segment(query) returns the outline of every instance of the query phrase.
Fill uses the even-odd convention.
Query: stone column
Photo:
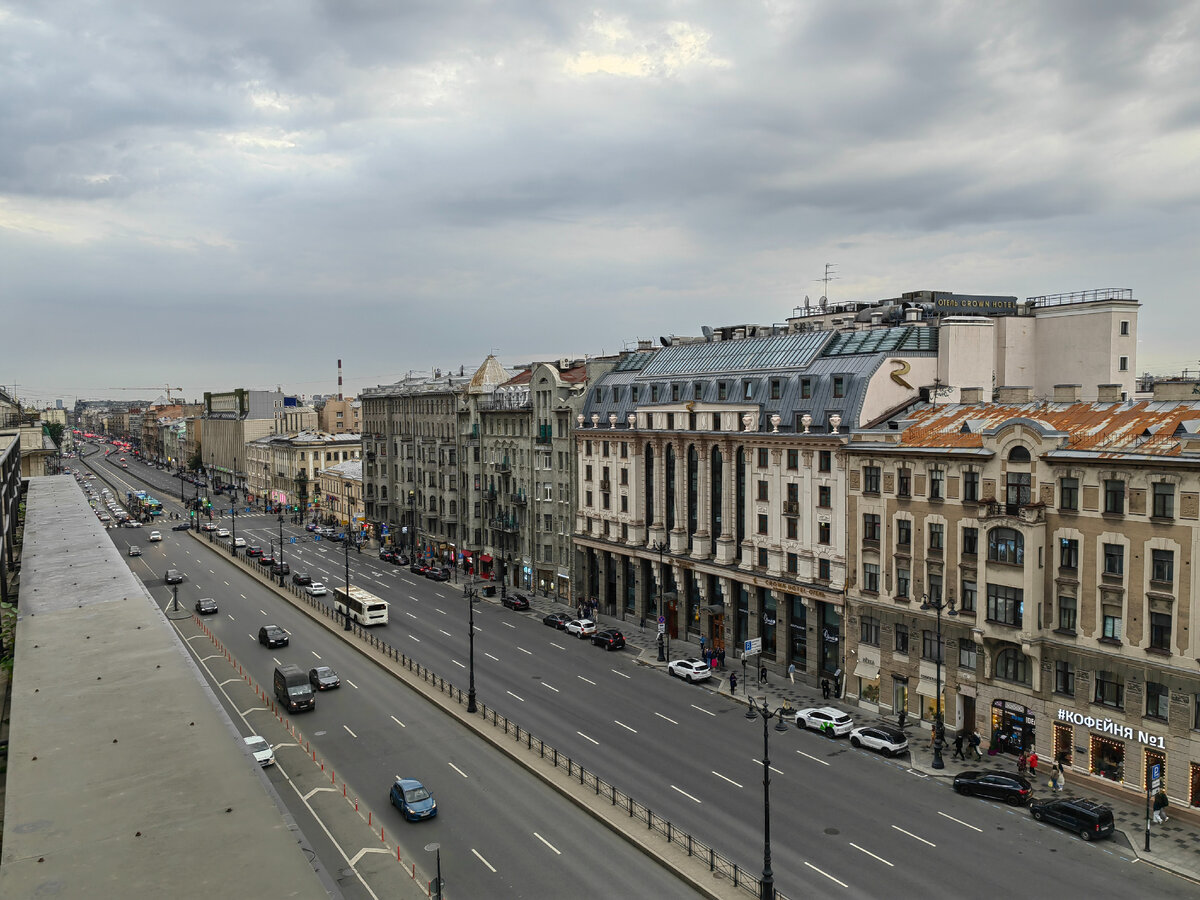
[[[692,557],[698,559],[708,558],[712,553],[713,537],[710,532],[711,506],[711,459],[709,455],[711,448],[697,441],[698,476],[697,481],[697,529],[694,535]]]
[[[721,493],[723,506],[721,532],[716,541],[716,562],[723,565],[731,565],[736,557],[735,533],[736,467],[736,452],[733,440],[723,440],[721,444],[722,460]]]

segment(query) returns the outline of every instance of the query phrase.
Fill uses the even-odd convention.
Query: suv
[[[513,610],[526,610],[530,609],[530,602],[528,598],[522,594],[514,592],[505,596],[501,601],[502,605]]]
[[[625,640],[621,632],[615,629],[607,629],[596,633],[592,637],[592,641],[593,645],[603,647],[606,651],[620,649],[625,647]]]
[[[258,636],[259,643],[270,648],[289,645],[290,635],[279,626],[274,624],[269,624],[261,627]]]
[[[1105,837],[1111,837],[1114,831],[1114,819],[1112,811],[1109,807],[1087,799],[1047,799],[1032,803],[1030,807],[1031,814],[1035,820],[1049,822],[1063,827],[1078,834],[1085,842]]]
[[[853,722],[850,716],[835,708],[829,707],[800,709],[795,716],[795,724],[802,729],[813,729],[834,736],[842,736],[849,733],[853,728]]]
[[[312,579],[310,574],[306,572],[296,572],[292,574],[291,582],[299,586],[306,586],[312,584]]]
[[[178,569],[168,569],[166,573],[165,580],[166,584],[179,584],[183,582],[183,575]]]
[[[249,546],[246,550],[246,556],[251,558],[263,556],[263,549],[259,546]]]
[[[271,575],[276,576],[286,575],[290,574],[290,564],[285,561],[275,563],[271,568]]]

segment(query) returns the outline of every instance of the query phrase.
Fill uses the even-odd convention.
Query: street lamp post
[[[415,491],[409,489],[408,496],[410,509],[409,524],[409,553],[410,561],[415,562],[416,556],[416,538],[415,497]]]
[[[948,616],[957,616],[954,600],[952,596],[945,600],[932,601],[925,594],[921,607],[923,611],[936,610],[936,635],[935,658],[936,665],[935,702],[936,707],[934,732],[932,768],[940,770],[944,768],[942,753],[944,746],[944,724],[942,700],[942,683],[941,679],[943,647],[941,610],[948,609]]]
[[[231,548],[231,556],[237,557],[236,551],[237,547],[236,542],[236,510],[235,501],[231,499],[231,521],[232,525]]]
[[[762,759],[763,775],[764,847],[764,857],[762,877],[760,883],[760,900],[775,900],[776,896],[771,860],[770,815],[770,794],[769,721],[776,719],[775,731],[786,734],[788,728],[784,717],[791,708],[786,704],[772,711],[765,696],[760,696],[757,700],[749,698],[749,708],[746,717],[751,720],[756,716],[761,717],[763,722],[763,755]]]
[[[263,466],[264,474],[264,482],[262,492],[262,498],[264,510],[264,513],[269,513],[268,501],[269,493],[269,464],[264,462]]]
[[[650,550],[659,554],[660,560],[658,583],[658,614],[656,618],[656,626],[664,629],[658,633],[658,662],[666,661],[665,649],[665,623],[663,607],[664,554],[669,545],[660,541],[650,545]]]
[[[426,844],[424,849],[428,852],[436,852],[436,892],[433,896],[438,900],[442,900],[442,881],[440,863],[440,844],[436,842]]]
[[[478,601],[478,593],[473,584],[464,585],[464,596],[468,599],[469,617],[469,686],[467,712],[473,715],[477,710],[474,670],[474,623],[473,618],[474,606]]]
[[[283,517],[281,513],[278,517],[279,537],[279,557],[277,561],[279,566],[280,576],[280,587],[286,586],[283,561],[284,556],[283,549],[283,536],[282,531]]]
[[[350,594],[350,574],[348,550],[348,544],[343,540],[344,551],[345,579],[346,607],[344,621],[344,631],[351,631],[349,604]]]

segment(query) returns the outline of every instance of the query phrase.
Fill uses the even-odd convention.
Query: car
[[[802,729],[812,729],[838,737],[848,734],[854,728],[853,721],[850,716],[833,707],[803,708],[795,713],[795,724]]]
[[[195,606],[195,611],[202,615],[213,614],[218,612],[218,605],[214,598],[201,598],[196,601]]]
[[[249,558],[261,557],[263,555],[263,551],[261,547],[255,545],[247,547],[245,555]],[[243,541],[243,543],[239,545],[235,543],[236,546],[245,546],[244,539],[240,538],[236,540]]]
[[[1048,822],[1065,828],[1079,835],[1082,840],[1089,841],[1112,836],[1115,828],[1112,808],[1088,799],[1055,798],[1031,802],[1030,807],[1031,816],[1036,820]]]
[[[176,569],[168,569],[165,576],[165,580],[166,584],[179,584],[183,582],[184,578],[182,572]]]
[[[258,637],[259,643],[270,648],[281,646],[288,646],[290,641],[290,636],[286,631],[276,624],[270,624],[260,627]]]
[[[142,551],[139,545],[130,545],[128,549],[128,553],[129,557],[142,556]]]
[[[618,630],[614,629],[608,629],[598,632],[591,637],[593,645],[603,647],[606,651],[611,650],[615,650],[625,648],[626,644],[623,634]]]
[[[344,532],[336,532],[332,530],[325,536],[327,540],[335,542],[341,542],[345,540],[345,536]]]
[[[172,531],[189,531],[191,527],[190,523],[186,522],[181,522],[172,527]]]
[[[162,536],[160,532],[156,530],[150,532],[148,539],[151,542],[157,542],[162,540]]]
[[[326,690],[340,687],[340,679],[336,672],[328,666],[312,667],[308,673],[310,683],[315,690]]]
[[[419,561],[413,561],[409,568],[410,573],[415,574],[424,574],[424,571],[429,567]]]
[[[291,580],[293,584],[300,586],[307,586],[312,584],[312,579],[310,574],[306,572],[296,572],[292,574]]]
[[[437,804],[431,793],[418,780],[396,776],[389,794],[390,801],[404,816],[406,820],[413,821],[435,817],[437,813]]]
[[[525,595],[518,593],[510,593],[501,599],[502,605],[513,610],[526,610],[530,609],[530,601]]]
[[[206,522],[202,524],[201,529],[204,532],[210,532],[217,531],[218,527],[215,523],[211,522]],[[229,536],[227,532],[225,536]]]
[[[320,596],[325,596],[327,592],[325,586],[319,582],[313,582],[310,584],[306,585],[305,590],[308,595],[313,597]]]
[[[126,517],[122,523],[124,527],[133,528],[138,528],[142,527],[142,523],[136,519]]]
[[[445,567],[437,567],[436,566],[428,569],[424,574],[425,577],[436,582],[444,582],[449,580],[451,574],[449,569]]]
[[[230,538],[230,531],[225,528],[220,528],[216,530],[216,538]]]
[[[290,574],[290,564],[285,561],[283,562],[279,562],[271,566],[271,574],[274,576],[285,576]]]
[[[257,558],[258,564],[265,567],[274,566],[276,562],[273,554],[260,554]]]
[[[558,612],[546,615],[542,620],[544,625],[550,626],[562,630],[569,621],[571,621],[571,617],[566,613]]]
[[[244,743],[255,759],[260,766],[265,767],[274,764],[275,760],[271,745],[262,737],[257,735],[253,735],[248,737],[244,738]]]
[[[385,561],[390,563],[395,561],[395,554],[391,547],[384,547],[379,550],[378,558],[382,561]]]
[[[908,742],[905,733],[900,729],[890,726],[880,725],[854,728],[850,733],[850,744],[855,747],[863,747],[880,752],[888,756],[898,756],[908,751]]]
[[[965,796],[977,796],[989,799],[1004,801],[1016,806],[1024,805],[1030,801],[1032,793],[1032,787],[1029,781],[1021,776],[1009,773],[989,771],[965,771],[957,774],[954,779],[953,784],[955,791]]]
[[[317,531],[317,526],[313,523],[308,523],[305,527],[307,532],[313,532]]]
[[[233,546],[237,548],[243,548],[247,546],[246,540],[241,537],[236,537],[233,542]]]
[[[563,630],[570,634],[582,639],[596,633],[597,629],[596,623],[590,619],[585,618],[583,619],[573,619],[566,624]]]
[[[101,513],[99,516],[99,520],[106,523],[111,521],[111,517],[107,514]]]
[[[408,566],[411,564],[408,556],[401,554],[396,554],[393,560],[394,563],[399,566]]]
[[[705,680],[711,678],[710,665],[702,660],[694,658],[686,658],[669,662],[667,667],[669,675],[682,678],[689,683],[699,680]]]

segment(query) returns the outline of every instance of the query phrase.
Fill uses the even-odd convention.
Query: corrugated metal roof
[[[830,332],[800,332],[786,335],[728,341],[679,344],[664,348],[656,353],[652,361],[642,370],[645,377],[674,376],[761,371],[776,371],[803,368],[816,356],[829,337]]]
[[[848,332],[837,333],[820,354],[825,357],[861,354],[932,351],[937,352],[939,329],[912,325],[881,329],[877,328]]]
[[[618,372],[635,371],[642,370],[653,358],[657,351],[637,351],[629,354],[620,360],[612,371]]]

